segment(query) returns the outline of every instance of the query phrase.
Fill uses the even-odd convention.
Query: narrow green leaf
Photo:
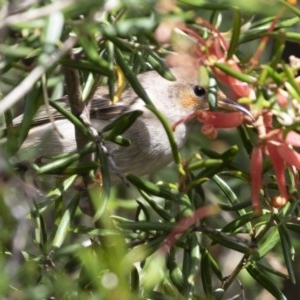
[[[262,270],[256,265],[252,264],[251,264],[246,267],[246,268],[249,274],[260,284],[272,294],[276,299],[281,300],[287,300],[287,299],[278,287],[275,282],[272,281],[269,274]]]
[[[21,58],[29,56],[32,53],[36,51],[36,49],[28,47],[22,45],[18,45],[16,48],[16,45],[13,46],[2,44],[0,46],[0,53],[3,55],[11,57],[21,57]],[[40,52],[41,50],[42,49],[37,50]],[[38,54],[40,53],[35,53]]]
[[[164,66],[164,61],[157,53],[153,51],[149,51],[148,54],[149,54],[148,59],[148,61],[153,69],[154,70],[156,70],[158,74],[159,74],[164,78],[171,81],[175,79],[173,75],[170,70],[166,69],[165,64]]]
[[[299,87],[298,89],[295,89],[294,85],[288,80],[284,84],[287,91],[290,95],[290,96],[294,98],[299,102],[300,102],[300,94],[298,94]]]
[[[294,231],[298,233],[300,233],[300,223],[292,222],[287,222],[285,225],[287,229]]]
[[[256,217],[253,212],[248,212],[243,215],[238,217],[223,227],[222,232],[234,232],[243,229],[243,227],[246,223],[250,222]],[[251,226],[250,227],[251,229]]]
[[[184,253],[182,265],[182,269],[184,284],[183,289],[184,287],[183,294],[188,298],[192,295],[195,288],[195,277],[199,270],[200,264],[200,250],[196,234],[195,232],[190,235],[187,238],[186,244],[186,248],[184,249]]]
[[[105,36],[110,37],[114,37],[119,35],[121,36],[126,35],[124,36],[141,34],[147,32],[151,32],[157,26],[157,22],[153,14],[152,14],[145,18],[141,18],[143,17],[137,18],[125,19],[120,21],[113,25],[109,25],[105,24],[107,26],[102,26],[101,30]]]
[[[143,112],[139,110],[134,110],[136,111],[132,111],[125,113],[121,116],[112,122],[110,123],[105,127],[104,127],[102,131],[104,132],[111,131],[104,137],[108,140],[112,140],[117,136],[122,134],[135,122],[137,118],[143,114]]]
[[[159,216],[165,220],[165,221],[170,222],[174,221],[174,217],[172,217],[170,213],[163,207],[156,202],[157,201],[152,200],[152,198],[147,194],[143,191],[140,191],[141,194],[145,200],[150,206]]]
[[[114,76],[114,72],[110,69],[109,64],[109,62],[104,59],[99,57],[98,60],[97,64],[94,63],[90,61],[82,59],[83,60],[74,60],[65,58],[61,60],[62,65],[69,67],[74,68],[81,70],[86,70],[92,72],[99,73],[105,76],[112,77]]]
[[[175,139],[173,131],[169,123],[166,119],[164,115],[152,105],[148,104],[147,103],[147,108],[153,112],[158,118],[162,124],[167,135],[172,151],[172,153],[173,157],[178,169],[179,174],[183,174],[185,173],[182,165],[182,161],[180,153]]]
[[[161,292],[156,291],[152,291],[147,295],[147,299],[152,300],[174,300],[174,298],[170,296],[168,296]]]
[[[85,164],[78,165],[79,158],[87,153],[94,151],[94,146],[92,143],[88,143],[85,147],[75,152],[69,153],[61,158],[54,158],[51,162],[40,167],[36,165],[33,165],[38,174],[44,174],[73,174],[77,172],[80,173],[84,172],[87,169],[95,168],[99,167],[99,163],[96,162],[92,162]],[[73,163],[76,164],[73,166],[69,166]]]
[[[266,70],[266,79],[270,77],[279,85],[281,85],[284,77],[283,73],[279,73],[273,68],[269,65],[263,65],[262,67],[263,71]],[[258,83],[261,85],[262,85],[266,84],[266,80],[260,81],[260,79],[258,79]],[[261,79],[261,76],[260,77]]]
[[[231,204],[236,204],[238,201],[238,199],[236,195],[226,182],[217,175],[214,175],[212,178],[213,180],[220,188]]]
[[[46,244],[47,244],[48,238],[48,233],[46,223],[42,214],[40,213],[38,208],[37,205],[34,205],[34,207],[32,211],[31,212],[32,217],[35,222],[35,239],[41,249],[43,249]],[[6,224],[8,223],[7,221]]]
[[[131,145],[131,140],[127,139],[120,135],[118,135],[111,137],[107,138],[106,136],[103,136],[103,139],[107,140],[111,140],[110,141],[123,147],[127,147]]]
[[[113,45],[117,47],[121,50],[130,52],[134,50],[135,48],[133,42],[131,45],[130,41],[124,40],[118,37],[110,35],[111,36],[107,36],[107,40],[109,40]]]
[[[247,241],[237,238],[236,237],[223,234],[220,232],[207,232],[206,234],[215,242],[219,243],[219,244],[242,253],[251,253],[253,250],[253,245],[252,245]]]
[[[258,247],[253,254],[252,253],[251,259],[255,260],[259,260],[260,259],[270,252],[278,243],[280,239],[279,234],[277,228],[273,227],[269,230],[268,234],[265,235],[265,239]]]
[[[97,147],[96,158],[100,165],[100,171],[102,183],[103,184],[91,185],[89,189],[89,196],[92,201],[94,207],[96,211],[93,219],[95,221],[99,219],[105,211],[108,202],[111,194],[110,168],[110,167],[106,151],[101,142],[97,142]]]
[[[286,32],[284,29],[280,29],[282,30],[279,30],[277,38],[275,41],[275,43],[271,62],[270,63],[270,67],[275,70],[276,70],[278,65],[281,61],[282,59],[282,55],[286,47]]]
[[[224,276],[223,276],[220,268],[217,262],[210,253],[211,252],[206,251],[206,255],[209,260],[210,264],[210,266],[215,275],[217,276],[220,281],[223,281],[224,280]]]
[[[250,136],[249,131],[249,130],[246,126],[242,125],[237,128],[239,133],[239,135],[242,141],[244,147],[248,154],[249,155],[251,154],[253,147]]]
[[[189,171],[194,171],[199,169],[206,168],[217,167],[223,164],[223,160],[219,159],[201,159],[201,160],[194,162],[190,163],[187,168],[188,168]]]
[[[212,297],[213,293],[212,280],[212,276],[210,260],[207,249],[202,248],[201,251],[201,273],[202,283],[206,298],[209,299]]]
[[[52,246],[55,248],[60,248],[65,240],[68,234],[71,224],[71,222],[73,219],[80,200],[80,194],[77,194],[70,202],[63,215],[61,219],[56,232],[54,236],[54,238],[52,242]]]
[[[167,263],[167,267],[169,270],[169,274],[172,282],[176,287],[179,291],[182,291],[184,286],[184,283],[182,271],[175,261],[170,259],[168,259]]]
[[[56,188],[51,190],[46,196],[47,201],[39,203],[37,203],[37,207],[39,211],[39,213],[41,213],[50,208],[52,206],[50,204],[58,200],[62,195],[68,191],[68,190],[72,185],[77,176],[75,175],[71,175],[73,176],[68,177]]]
[[[201,152],[202,152],[209,157],[215,159],[226,159],[229,161],[231,161],[235,156],[239,150],[237,146],[235,144],[228,149],[222,153],[221,154],[217,152],[213,151],[210,149],[205,148],[201,148]]]
[[[140,222],[141,220],[147,222],[151,220],[150,215],[147,208],[141,201],[137,200],[138,205],[138,209],[136,215],[136,220]],[[143,214],[143,216],[141,217],[139,217],[142,212]]]
[[[300,17],[300,11],[296,5],[293,5],[291,4],[287,1],[283,0],[279,0],[279,2],[290,10],[296,15],[299,17]]]
[[[97,41],[94,37],[92,28],[89,28],[89,24],[85,25],[87,26],[83,26],[77,27],[77,28],[79,32],[78,33],[79,41],[83,49],[89,60],[97,65],[98,65],[99,57]]]
[[[134,263],[143,261],[156,251],[157,251],[164,240],[165,238],[164,234],[163,237],[159,235],[152,239],[139,245],[134,247],[126,253],[125,260]],[[158,252],[155,253],[162,258],[164,257]]]
[[[256,82],[256,78],[245,74],[235,70],[227,64],[226,64],[215,62],[214,65],[216,67],[225,73],[235,78],[247,83],[253,84]]]
[[[20,131],[18,139],[19,145],[26,139],[28,132],[32,126],[32,122],[36,113],[42,102],[41,96],[39,94],[39,89],[36,85],[36,87],[32,89],[28,95],[26,96],[25,107],[23,118],[22,122],[20,126]],[[33,102],[32,99],[36,99]]]
[[[224,195],[229,201],[232,205],[239,203],[238,197],[236,195],[226,182],[217,175],[214,175],[212,178],[215,183],[219,186],[222,191]],[[242,215],[246,214],[246,211],[244,209],[241,209],[236,212],[240,215]],[[252,230],[250,224],[246,225],[247,229],[250,231]]]
[[[300,101],[300,88],[298,84],[295,79],[295,75],[293,69],[285,65],[283,65],[284,72],[286,75],[288,80],[286,83],[286,87],[293,95],[298,101],[299,103]]]
[[[129,67],[127,63],[125,58],[120,51],[121,50],[116,49],[115,52],[117,63],[120,67],[122,70],[125,75],[126,73],[126,78],[138,96],[145,101],[146,104],[152,104],[151,101],[148,96],[144,89],[138,80],[136,76]]]
[[[175,224],[170,222],[166,222],[164,223],[144,221],[137,222],[129,220],[124,220],[124,218],[121,218],[117,216],[113,216],[112,218],[117,222],[119,228],[125,229],[127,230],[131,230],[150,231],[164,231],[168,232],[173,230],[175,226]]]
[[[218,204],[221,209],[225,211],[237,211],[243,209],[249,208],[252,204],[252,201],[250,200],[248,201],[243,201],[239,203],[233,205],[219,204]]]
[[[271,266],[267,266],[263,264],[258,261],[254,263],[258,266],[258,268],[267,272],[275,275],[280,277],[284,279],[288,279],[288,276],[287,275],[280,272],[276,270]]]
[[[278,228],[279,233],[281,241],[281,244],[285,261],[289,276],[290,279],[293,284],[296,284],[295,266],[294,259],[295,251],[292,245],[290,236],[284,225],[279,225]]]
[[[69,111],[65,108],[57,101],[49,100],[49,104],[53,107],[60,113],[75,125],[78,130],[85,136],[90,136],[90,134],[87,127],[82,123],[80,119],[75,116]]]
[[[203,170],[198,174],[196,175],[194,180],[201,179],[207,177],[211,177],[218,173],[229,164],[230,164],[233,159],[236,155],[238,151],[238,147],[237,146],[233,146],[221,154],[215,152],[208,149],[201,149],[201,152],[213,159],[219,159],[223,161],[223,163],[214,167],[207,168]]]
[[[134,265],[131,271],[130,281],[131,289],[133,292],[137,293],[139,292],[140,284],[140,276],[138,271],[136,267]]]
[[[118,230],[116,228],[116,230],[100,228],[96,228],[84,226],[77,226],[74,228],[69,229],[74,233],[83,234],[87,234],[91,236],[104,237],[114,237],[114,238],[118,237],[122,237],[122,233]]]
[[[174,191],[163,186],[158,185],[139,177],[132,174],[128,174],[126,177],[128,180],[138,188],[148,193],[148,194],[158,196],[166,199],[171,200],[177,201],[180,200],[180,194],[178,191]]]
[[[237,51],[237,48],[239,44],[239,38],[241,30],[242,20],[242,18],[241,13],[239,9],[234,7],[233,10],[233,21],[231,34],[231,38],[227,54],[227,60],[231,58]]]
[[[45,44],[44,47],[44,51],[50,53],[55,50],[55,46],[57,45],[60,40],[61,35],[63,30],[64,22],[64,16],[62,12],[60,11],[56,11],[56,12],[49,15],[46,27],[44,40]]]

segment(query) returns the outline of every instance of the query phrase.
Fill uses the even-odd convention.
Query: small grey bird
[[[106,125],[117,117],[129,111],[140,110],[142,114],[123,135],[127,139],[131,142],[129,146],[121,146],[111,142],[105,142],[109,154],[114,163],[117,173],[121,174],[132,173],[136,175],[143,175],[152,173],[164,167],[172,161],[172,152],[167,135],[161,123],[155,115],[145,106],[145,102],[136,95],[132,88],[125,89],[118,104],[111,104],[104,88],[100,87],[96,92],[92,101],[90,114],[92,127],[100,132]],[[197,72],[189,72],[181,68],[170,69],[177,80],[173,81],[166,80],[154,71],[142,73],[137,77],[152,102],[158,110],[162,112],[171,125],[177,122],[184,117],[199,110],[207,110],[208,106],[206,90],[198,85]],[[74,125],[70,121],[54,114],[55,126],[59,131],[53,130],[53,125],[45,113],[40,113],[35,120],[35,125],[30,130],[26,139],[21,148],[21,152],[24,157],[31,154],[35,157],[48,157],[76,150],[76,145]],[[187,138],[190,122],[182,122],[175,128],[174,135],[179,149],[183,146]],[[225,99],[219,99],[219,105],[228,107],[233,110],[244,110],[238,103],[230,103]],[[118,176],[112,175],[112,181],[117,181]],[[17,118],[14,122],[19,123],[22,118]],[[61,101],[66,101],[68,97],[64,97]]]

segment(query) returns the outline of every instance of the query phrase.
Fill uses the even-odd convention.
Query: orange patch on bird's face
[[[186,109],[188,108],[192,111],[208,109],[208,103],[205,97],[200,97],[195,95],[193,91],[193,87],[190,87],[186,88],[185,86],[185,89],[181,89],[180,94],[179,92],[180,103],[182,107]]]
[[[185,108],[189,107],[192,108],[198,109],[201,104],[202,101],[197,97],[193,95],[183,95],[181,102],[182,107]]]
[[[175,99],[174,100],[174,105],[176,101],[176,106],[182,108],[183,112],[186,111],[187,114],[192,113],[198,110],[206,109],[208,108],[208,104],[207,99],[204,98],[206,97],[200,97],[194,94],[194,86],[187,83],[183,83],[185,84],[176,84],[172,86],[169,90],[169,98]]]

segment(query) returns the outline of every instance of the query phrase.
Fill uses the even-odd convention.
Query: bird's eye
[[[201,97],[205,95],[206,94],[206,90],[202,87],[198,85],[195,85],[194,88],[194,94],[199,97]]]

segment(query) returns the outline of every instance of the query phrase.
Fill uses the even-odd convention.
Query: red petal
[[[238,98],[245,97],[249,97],[251,92],[251,90],[248,84],[244,82],[238,80],[234,78],[236,80],[232,81],[232,82],[230,86],[238,97]]]
[[[295,151],[287,146],[286,144],[280,144],[278,147],[278,152],[283,160],[287,162],[290,165],[296,167],[299,171],[300,169],[300,154]]]
[[[262,167],[263,159],[262,148],[258,146],[254,148],[251,155],[250,164],[251,189],[252,193],[252,203],[253,209],[256,214],[261,214],[261,206],[259,194],[262,182]]]
[[[196,210],[193,215],[184,218],[179,220],[176,225],[175,227],[167,237],[160,247],[160,252],[161,250],[163,254],[167,254],[173,246],[178,238],[193,225],[193,224],[202,219],[219,213],[219,210],[217,206],[213,205],[209,205],[207,206],[201,207]]]
[[[203,135],[204,135],[208,138],[212,140],[212,139],[216,139],[217,137],[217,131],[213,125],[209,124],[206,124],[202,126],[201,131]]]
[[[287,108],[288,102],[288,92],[280,88],[281,89],[278,89],[277,93],[276,97],[277,95],[277,101],[280,106],[285,108],[286,106]]]
[[[245,97],[249,97],[251,93],[252,90],[249,85],[245,82],[239,80],[234,77],[223,72],[223,71],[216,67],[212,67],[212,69],[216,78],[225,85],[229,87],[234,93],[235,97],[238,98]],[[232,69],[233,69],[238,72],[242,72],[238,65],[238,64],[234,59],[230,59],[230,60],[224,62],[223,63],[227,64]],[[219,58],[219,62],[223,62],[222,61]]]
[[[285,168],[285,163],[283,157],[280,155],[279,150],[280,146],[276,146],[268,143],[267,148],[270,158],[272,162],[275,173],[276,178],[279,190],[282,197],[287,199],[288,195],[286,187]]]
[[[240,112],[223,113],[219,112],[201,111],[200,111],[196,114],[199,121],[205,124],[207,124],[211,125],[216,128],[232,128],[241,125],[244,119],[244,115]]]
[[[298,147],[300,147],[300,134],[299,134],[294,131],[290,131],[286,136],[285,140],[287,143],[288,144]]]

